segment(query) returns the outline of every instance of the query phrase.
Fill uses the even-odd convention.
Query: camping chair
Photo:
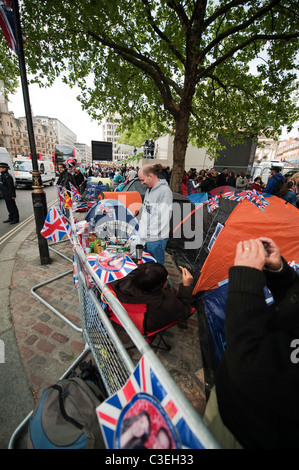
[[[175,320],[167,324],[161,328],[154,331],[148,332],[146,329],[147,307],[146,303],[134,304],[120,302],[126,311],[129,317],[148,343],[156,350],[158,349],[162,350],[171,351],[171,346],[165,341],[164,336],[166,331],[173,326],[179,324],[182,320]],[[123,326],[117,317],[108,305],[108,316],[111,321],[119,325],[123,328]],[[111,284],[107,284],[109,290],[113,292],[116,297],[116,295],[112,288]],[[191,307],[190,310],[190,316],[195,312],[195,308]],[[153,343],[156,337],[158,337],[158,342],[154,345]],[[136,346],[131,346],[127,348],[127,350],[135,347]],[[103,301],[103,294],[102,292],[101,300]]]

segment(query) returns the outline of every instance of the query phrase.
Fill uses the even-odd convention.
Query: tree
[[[204,0],[135,0],[133,4],[130,0],[79,0],[75,2],[56,0],[22,0],[21,16],[27,37],[26,57],[31,72],[35,73],[36,81],[52,83],[59,74],[69,86],[78,85],[82,91],[79,100],[94,119],[101,119],[105,114],[117,112],[124,118],[124,126],[130,119],[143,120],[154,114],[157,133],[174,128],[173,168],[171,186],[174,191],[179,191],[185,164],[185,156],[188,139],[213,151],[217,150],[217,135],[220,129],[223,136],[233,144],[239,138],[238,129],[244,129],[244,135],[257,135],[262,132],[271,135],[284,125],[290,125],[298,119],[298,112],[291,100],[291,92],[296,88],[295,73],[298,48],[298,11],[295,0],[220,0],[216,2]],[[250,67],[253,61],[259,59],[255,74]]]
[[[2,94],[5,99],[9,99],[8,98],[9,93],[13,93],[17,88],[19,83],[18,78],[19,72],[17,56],[14,53],[9,47],[4,36],[0,29],[0,100]]]

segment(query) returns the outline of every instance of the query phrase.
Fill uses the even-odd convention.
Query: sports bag
[[[105,446],[95,410],[98,405],[106,398],[101,390],[92,382],[83,380],[81,377],[73,377],[68,379],[61,379],[55,384],[46,389],[36,406],[29,420],[29,430],[27,439],[28,449],[105,449]]]

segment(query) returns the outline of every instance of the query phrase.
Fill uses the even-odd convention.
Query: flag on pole
[[[79,191],[77,189],[72,183],[68,183],[70,184],[71,193],[73,200],[78,201],[82,200],[81,199],[81,195]]]
[[[70,195],[69,195],[67,190],[65,190],[64,195],[64,204],[66,209],[68,209],[72,207],[72,201]]]
[[[54,242],[57,242],[61,240],[66,233],[71,240],[72,230],[70,226],[62,215],[59,210],[54,207],[51,207],[48,212],[45,220],[44,225],[40,233],[44,237]]]
[[[11,4],[11,0],[0,0],[0,26],[7,41],[11,49],[17,54],[18,54],[17,42],[16,37],[16,30],[12,10]]]
[[[66,214],[64,206],[64,191],[62,187],[58,185],[55,185],[58,192],[58,200],[60,209],[63,215],[67,215]]]

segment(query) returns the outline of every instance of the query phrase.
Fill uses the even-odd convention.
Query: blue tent
[[[192,194],[186,197],[190,200],[196,205],[202,204],[203,203],[208,200],[208,193],[204,192],[206,193],[198,193]]]
[[[126,239],[138,232],[139,225],[137,220],[129,209],[121,202],[115,199],[103,199],[94,204],[86,214],[85,219],[89,223],[93,218],[95,222],[95,230],[97,235],[101,238],[115,236],[119,238],[124,238]]]

